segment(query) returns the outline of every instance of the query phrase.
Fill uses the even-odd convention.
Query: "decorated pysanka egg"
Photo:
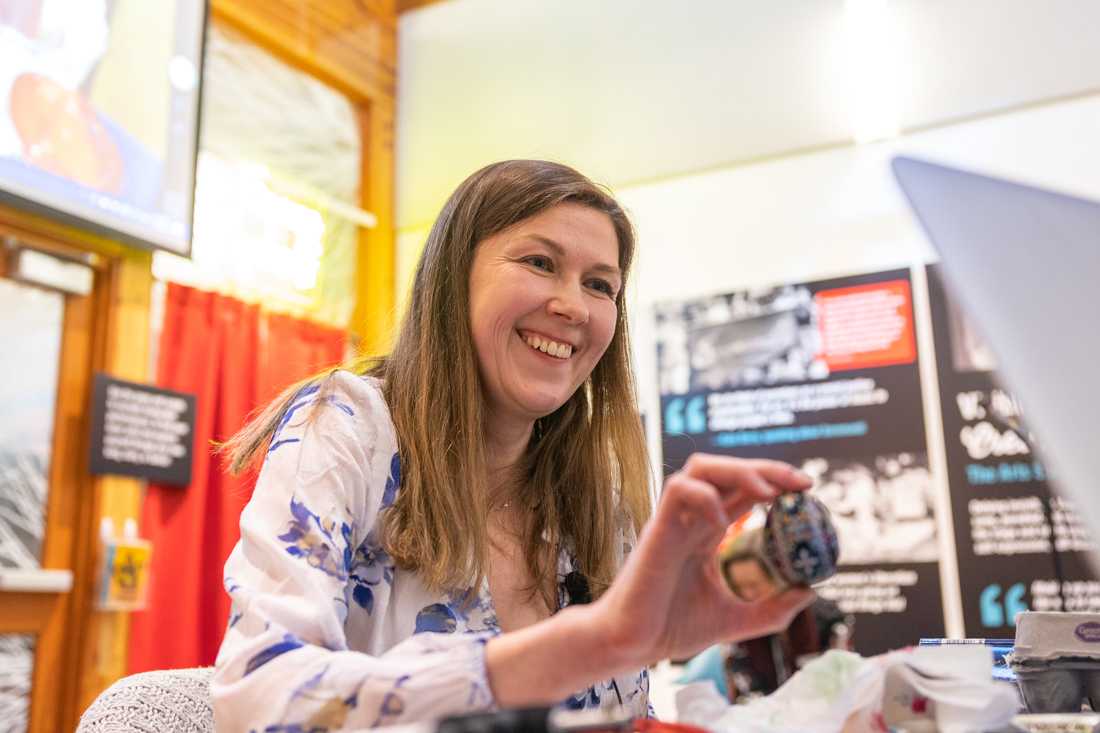
[[[744,601],[755,601],[792,586],[809,586],[822,582],[836,573],[839,550],[838,539],[827,508],[822,502],[804,493],[791,493],[779,496],[769,508],[764,526],[738,533],[722,545],[717,558],[722,575],[731,591]]]
[[[764,551],[767,561],[791,585],[811,585],[824,581],[836,573],[839,550],[838,538],[827,508],[821,501],[804,493],[789,493],[778,497],[769,509],[764,530]]]

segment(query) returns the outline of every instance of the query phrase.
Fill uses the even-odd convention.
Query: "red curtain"
[[[287,316],[262,312],[258,307],[221,295],[169,283],[158,358],[157,386],[197,394],[196,428],[194,437],[192,483],[185,488],[148,484],[141,523],[142,535],[153,541],[148,609],[132,615],[129,652],[129,672],[212,665],[229,615],[229,601],[223,589],[221,575],[224,562],[239,537],[238,516],[250,496],[254,476],[229,477],[211,450],[211,442],[224,440],[243,426],[250,414],[291,383],[344,359],[346,332]]]

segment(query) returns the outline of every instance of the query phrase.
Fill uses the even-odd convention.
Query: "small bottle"
[[[851,644],[851,629],[848,623],[841,622],[834,625],[830,630],[829,645],[829,649],[836,649],[848,651],[852,651]]]
[[[760,600],[794,586],[807,587],[823,581],[835,574],[839,552],[837,535],[826,506],[817,499],[802,492],[782,494],[770,505],[764,526],[741,532],[720,549],[718,557],[719,567],[727,585],[738,598],[750,602]]]
[[[115,529],[113,519],[108,516],[103,516],[100,521],[100,538],[105,543],[112,541],[115,537]]]

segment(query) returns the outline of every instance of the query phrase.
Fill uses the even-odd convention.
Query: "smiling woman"
[[[717,574],[713,554],[730,516],[785,490],[804,489],[809,480],[781,464],[700,456],[667,483],[659,509],[635,550],[636,536],[650,515],[648,463],[634,392],[623,291],[634,252],[633,228],[620,207],[605,191],[569,167],[541,161],[506,161],[475,172],[453,193],[434,224],[416,273],[410,305],[393,351],[294,385],[224,447],[237,470],[265,454],[254,496],[241,517],[241,541],[226,564],[225,583],[234,605],[212,688],[219,728],[281,730],[378,726],[501,707],[560,702],[574,708],[624,705],[637,716],[648,714],[647,664],[668,654],[686,655],[720,638],[747,637],[784,624],[808,596],[797,591],[751,606],[731,598]]]

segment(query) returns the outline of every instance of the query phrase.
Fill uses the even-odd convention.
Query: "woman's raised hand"
[[[769,502],[781,493],[808,489],[812,482],[806,475],[783,462],[694,454],[681,470],[667,478],[656,512],[642,532],[637,545],[611,587],[592,608],[607,643],[606,653],[625,669],[667,658],[683,659],[718,641],[754,638],[785,629],[796,614],[813,600],[813,592],[807,589],[791,589],[754,603],[742,602],[730,592],[719,573],[715,554],[729,524],[760,502]]]

